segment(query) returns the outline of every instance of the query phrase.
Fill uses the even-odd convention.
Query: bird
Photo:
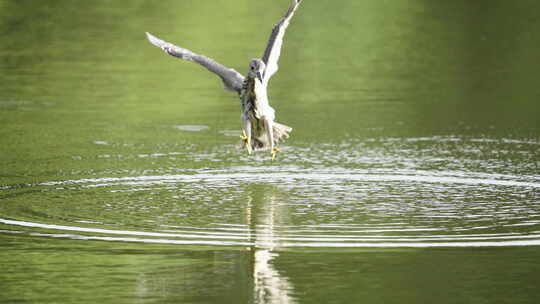
[[[220,77],[223,82],[225,89],[238,93],[240,101],[242,129],[241,143],[250,155],[253,151],[264,151],[270,150],[272,160],[276,159],[276,154],[280,151],[277,144],[288,138],[293,128],[275,121],[275,111],[270,105],[267,93],[268,84],[270,79],[278,70],[278,62],[281,52],[284,36],[291,19],[299,6],[302,0],[292,0],[292,3],[286,13],[273,27],[262,57],[250,60],[247,73],[245,77],[234,69],[225,66],[206,56],[162,40],[146,31],[146,37],[150,43],[172,56],[199,64]]]

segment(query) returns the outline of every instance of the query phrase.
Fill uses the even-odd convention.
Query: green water
[[[539,5],[534,1],[351,1],[344,3],[305,0],[288,28],[279,70],[270,83],[269,96],[278,121],[295,128],[275,162],[266,151],[249,156],[238,148],[240,123],[238,96],[223,90],[220,79],[195,64],[169,57],[146,41],[144,31],[209,56],[245,74],[250,59],[261,55],[272,26],[288,7],[290,1],[58,1],[0,0],[0,287],[0,303],[530,303],[538,302],[540,281],[540,85],[540,32]]]

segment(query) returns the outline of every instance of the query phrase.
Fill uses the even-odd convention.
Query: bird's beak
[[[261,82],[262,83],[263,82],[262,75],[259,71],[258,73],[257,71],[256,76]]]

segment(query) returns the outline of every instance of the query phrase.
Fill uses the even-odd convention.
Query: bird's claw
[[[248,138],[245,132],[246,131],[242,131],[242,135],[241,133],[240,137],[245,145],[246,143],[247,145],[248,139]]]
[[[251,154],[251,149],[250,140],[248,136],[246,134],[244,130],[242,131],[242,135],[240,135],[241,140],[242,138],[243,145],[247,148],[248,152],[248,154]]]
[[[273,149],[272,149],[271,153],[271,157],[272,161],[274,161],[276,157],[277,152],[280,152],[280,149],[279,148],[275,148]]]

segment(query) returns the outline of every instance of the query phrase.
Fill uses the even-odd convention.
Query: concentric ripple
[[[137,242],[191,245],[277,247],[446,247],[469,246],[521,246],[540,245],[540,178],[533,174],[514,174],[509,165],[516,169],[515,162],[489,157],[475,163],[478,153],[490,146],[489,152],[498,155],[510,145],[526,146],[525,151],[513,150],[533,160],[536,143],[492,141],[483,139],[464,140],[449,138],[421,138],[415,139],[378,141],[373,147],[371,141],[315,148],[291,147],[278,165],[260,163],[254,167],[252,159],[238,153],[236,163],[227,168],[177,169],[168,174],[142,174],[130,176],[106,176],[43,182],[25,185],[7,185],[0,189],[0,198],[3,202],[0,223],[0,232],[46,237],[125,242]],[[196,152],[182,154],[207,160],[221,154]],[[530,163],[522,162],[522,170],[529,172]]]

